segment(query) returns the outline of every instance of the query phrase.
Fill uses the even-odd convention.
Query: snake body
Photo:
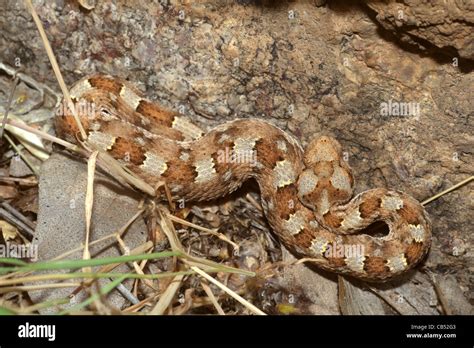
[[[311,258],[316,265],[326,270],[371,281],[383,281],[412,269],[426,255],[431,243],[431,228],[428,216],[421,204],[407,194],[380,188],[365,191],[352,198],[354,181],[350,168],[342,157],[341,145],[334,139],[326,136],[313,140],[304,150],[292,136],[266,121],[254,119],[240,119],[222,124],[205,133],[183,116],[165,109],[143,97],[137,89],[127,82],[111,76],[97,75],[79,80],[71,89],[70,93],[88,135],[89,142],[99,149],[107,152],[152,186],[164,180],[174,197],[191,201],[211,200],[225,195],[239,188],[244,181],[252,177],[258,182],[263,210],[273,231],[288,248],[301,257]],[[75,142],[78,128],[71,114],[67,111],[55,121],[57,133],[67,140]],[[359,232],[376,221],[383,221],[388,225],[389,233],[381,238]],[[87,112],[81,112],[81,105],[86,105]]]

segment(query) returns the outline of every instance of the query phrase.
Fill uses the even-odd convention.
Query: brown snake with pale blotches
[[[415,266],[428,252],[431,242],[431,226],[426,212],[420,203],[406,194],[381,188],[364,191],[352,199],[354,182],[350,168],[342,158],[341,146],[334,138],[322,137],[311,142],[304,151],[296,140],[287,133],[265,121],[253,119],[241,119],[222,124],[206,133],[185,118],[143,98],[136,88],[124,81],[110,76],[98,75],[79,80],[70,91],[74,103],[85,102],[95,107],[92,114],[82,115],[81,120],[88,134],[89,142],[99,149],[106,151],[146,182],[153,186],[164,180],[174,197],[191,201],[211,200],[226,195],[240,187],[245,180],[253,178],[258,182],[263,209],[271,227],[285,245],[299,256],[311,258],[322,269],[367,280],[382,281],[405,272]],[[62,117],[56,117],[56,128],[59,135],[70,141],[76,141],[77,126],[71,114],[67,113]],[[385,221],[390,232],[382,238],[358,233],[376,221]],[[353,250],[341,254],[335,250]]]

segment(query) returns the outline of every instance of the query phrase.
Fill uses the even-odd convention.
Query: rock
[[[305,314],[330,315],[339,314],[339,310],[337,294],[337,283],[325,276],[308,267],[304,264],[296,264],[298,265],[287,266],[281,274],[280,285],[284,287],[289,294],[294,294],[294,298],[306,297],[310,302],[304,306],[294,303],[295,307],[305,307]],[[283,259],[286,264],[297,260],[286,248],[283,248]]]
[[[401,38],[401,40],[425,50],[431,50],[433,46],[454,58],[458,56],[467,59],[474,60],[474,1],[444,1],[440,0],[425,2],[414,0],[404,0],[402,1],[366,1],[367,6],[376,12],[376,20],[385,28]]]
[[[438,310],[438,301],[435,290],[432,283],[427,275],[423,273],[415,271],[411,271],[403,276],[392,280],[386,283],[378,284],[371,284],[371,290],[389,306],[393,312],[403,315],[437,315],[441,313]]]
[[[338,296],[341,313],[345,315],[391,315],[395,314],[406,315],[438,315],[436,294],[434,288],[427,275],[412,271],[402,277],[391,280],[385,283],[367,283],[354,279],[346,279],[343,277],[339,277],[338,286]]]
[[[436,275],[434,278],[435,287],[436,287],[440,301],[442,305],[443,309],[447,315],[474,315],[474,306],[470,304],[466,298],[464,297],[463,292],[459,285],[459,282],[452,275],[440,276]]]
[[[73,158],[64,154],[53,154],[43,165],[41,169],[39,187],[39,206],[37,226],[33,243],[37,245],[38,261],[50,260],[83,244],[85,236],[85,219],[84,202],[86,190],[87,174],[87,166],[83,160]],[[136,212],[139,196],[135,195],[104,175],[97,173],[95,179],[91,242],[105,236],[118,231]],[[130,250],[144,243],[147,237],[145,224],[140,217],[129,227],[123,239]],[[115,242],[116,238],[111,238],[92,246],[90,250],[93,257],[100,258],[123,255]],[[74,288],[36,290],[29,292],[30,297],[36,302],[68,297]],[[114,289],[107,298],[112,305],[120,307],[127,301]],[[69,305],[76,304],[86,299],[87,293],[81,291],[71,300]],[[123,265],[113,270],[117,272],[130,272],[129,266]],[[82,259],[82,250],[69,256],[68,259]],[[53,308],[42,310],[43,314],[55,312]],[[109,281],[104,279],[99,282],[102,286]],[[130,287],[131,282],[123,282]]]
[[[381,299],[364,287],[364,285],[358,282],[345,279],[341,277],[339,283],[339,301],[342,315],[380,315],[387,314],[388,310]]]
[[[33,175],[33,173],[29,166],[25,162],[19,155],[15,155],[12,159],[10,163],[9,173],[13,177],[22,177],[26,176]],[[35,168],[39,168],[41,161],[31,155],[26,151],[22,154],[27,157],[30,162]]]

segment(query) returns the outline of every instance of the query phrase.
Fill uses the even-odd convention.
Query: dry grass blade
[[[184,275],[177,275],[172,281],[165,291],[164,291],[155,307],[151,310],[150,314],[156,315],[160,315],[164,314],[166,310],[170,305],[176,293],[179,289],[181,285]]]
[[[69,288],[76,287],[80,285],[80,283],[76,282],[71,282],[69,283],[62,283],[46,284],[34,285],[22,286],[4,287],[0,288],[0,294],[2,293],[6,293],[18,291],[20,292],[23,291],[33,291],[45,289],[64,288]]]
[[[156,193],[152,186],[151,186],[140,179],[121,165],[113,158],[108,154],[103,152],[99,152],[98,158],[101,164],[105,166],[114,178],[126,186],[128,186],[127,183],[147,194],[155,197]]]
[[[226,315],[224,311],[218,302],[213,293],[211,289],[205,282],[201,282],[201,285],[212,303],[216,309],[219,315]]]
[[[62,91],[68,107],[71,111],[74,117],[80,132],[82,139],[86,139],[87,135],[81,123],[74,105],[70,97],[69,92],[66,86],[55,57],[48,40],[41,22],[30,0],[24,0],[33,18],[42,39],[46,51],[54,72]],[[99,158],[100,162],[105,163],[106,167],[111,170],[117,180],[123,184],[124,181],[144,192],[152,196],[155,196],[155,192],[153,188],[142,180],[138,178],[132,173],[127,172],[122,166],[106,153],[100,153]],[[124,180],[120,180],[122,177]]]
[[[151,302],[157,299],[158,298],[158,294],[154,294],[144,299],[133,305],[128,307],[123,310],[123,313],[135,313],[140,310],[145,306],[149,304],[149,302]]]
[[[153,248],[153,243],[149,241],[137,247],[130,251],[129,255],[136,255],[144,253]],[[111,264],[103,266],[99,269],[98,268],[97,273],[107,273],[112,271],[112,270],[120,265],[119,263],[114,263],[116,264]],[[90,284],[95,280],[89,280],[91,281],[84,282],[84,286],[90,286]]]
[[[421,203],[422,205],[426,205],[431,202],[448,193],[453,191],[466,184],[473,180],[474,180],[474,176],[472,176],[468,178],[437,194],[426,200]]]
[[[0,218],[2,218],[20,229],[27,235],[30,240],[33,239],[34,235],[34,226],[33,228],[28,225],[15,216],[10,212],[4,209],[5,208],[0,208]]]
[[[68,106],[70,109],[75,119],[79,129],[82,139],[86,139],[87,137],[86,133],[81,123],[77,113],[73,102],[72,101],[59,68],[58,64],[51,47],[48,39],[45,32],[42,24],[30,0],[24,0],[31,14],[39,32],[46,51],[54,72],[64,96]]]
[[[309,262],[317,264],[321,264],[323,262],[319,259],[309,258],[300,258],[302,259],[298,259],[291,263],[297,265],[302,263]]]
[[[55,306],[60,305],[68,304],[70,300],[67,298],[63,298],[61,299],[60,299],[38,303],[27,307],[21,308],[16,309],[16,313],[24,315],[27,314],[31,314],[41,309],[42,309]]]
[[[10,213],[16,218],[29,227],[34,230],[36,227],[36,223],[34,223],[24,216],[22,213],[12,206],[7,202],[1,202],[0,205],[2,207]]]
[[[169,212],[162,212],[159,208],[158,210],[160,219],[159,223],[162,230],[165,234],[170,244],[172,250],[179,252],[183,255],[181,261],[190,266],[197,266],[202,268],[210,272],[214,272],[218,270],[237,273],[253,277],[255,273],[250,271],[242,270],[232,267],[224,265],[202,258],[197,257],[190,255],[186,252],[179,239],[177,235],[171,220],[166,216]]]
[[[83,259],[90,259],[89,243],[91,222],[92,217],[93,199],[93,195],[94,178],[96,161],[98,153],[97,151],[94,151],[89,158],[88,162],[87,173],[87,183],[85,205],[86,231],[85,236],[85,240],[83,254]],[[85,272],[91,272],[91,269],[86,269]]]
[[[213,278],[199,268],[195,266],[192,266],[191,269],[203,277],[210,282],[217,286],[222,290],[228,294],[255,314],[260,315],[266,315],[266,313],[265,313],[255,306],[230,289],[223,284]]]
[[[182,225],[191,227],[207,233],[211,234],[228,243],[232,245],[234,249],[234,251],[238,251],[239,250],[239,246],[235,243],[230,240],[224,235],[213,230],[194,224],[183,219],[177,217],[167,212],[166,216],[171,220],[179,223]]]
[[[93,208],[94,186],[94,180],[96,164],[98,153],[98,151],[94,151],[91,155],[88,160],[87,167],[87,183],[85,203],[85,215],[86,223],[85,240],[83,254],[83,259],[88,261],[91,257],[89,247],[90,231]],[[97,309],[101,309],[104,310],[104,306],[100,302],[100,298],[98,295],[93,301]],[[92,267],[86,267],[81,270],[85,273],[92,273]]]
[[[25,130],[29,132],[37,135],[44,139],[45,139],[58,144],[66,148],[71,151],[78,153],[79,152],[83,152],[81,148],[76,145],[70,143],[59,138],[53,136],[47,133],[31,127],[16,120],[9,118],[7,121],[7,125]]]
[[[194,271],[198,273],[216,285],[238,301],[255,314],[265,315],[265,313],[260,310],[223,284],[219,282],[202,271],[200,267],[210,270],[215,270],[216,267],[224,267],[211,261],[194,257],[186,253],[177,235],[171,220],[169,217],[170,213],[158,210],[161,228],[167,237],[173,251],[179,251],[186,256],[181,260]],[[163,313],[169,303],[171,294],[174,295],[178,285],[171,286],[166,290],[168,291],[166,299],[162,297],[157,305],[152,312],[154,314]],[[217,309],[221,307],[218,304],[211,300]]]
[[[151,196],[155,196],[155,190],[149,185],[124,168],[114,159],[106,153],[98,153],[98,163],[108,171],[106,172],[110,172],[115,179],[122,184],[127,187],[130,185]],[[44,132],[33,128],[12,119],[8,119],[7,124],[17,128],[19,128],[35,134],[42,138],[58,144],[69,150],[83,155],[87,155],[87,150]]]
[[[173,225],[169,218],[166,216],[170,213],[166,212],[162,212],[161,210],[158,210],[160,219],[159,223],[162,230],[165,234],[168,239],[169,242],[172,250],[177,251],[185,252],[184,248],[181,243],[177,235]]]
[[[39,106],[44,103],[44,91],[47,91],[55,100],[55,107],[59,106],[60,102],[61,102],[62,96],[57,93],[51,88],[47,85],[39,82],[35,80],[29,76],[19,71],[20,70],[10,66],[0,61],[0,70],[2,70],[13,78],[16,76],[23,82],[29,86],[33,88],[39,93],[40,97],[39,103],[33,106],[35,108]]]
[[[33,133],[20,128],[12,127],[9,122],[5,125],[5,129],[9,131],[30,153],[36,157],[41,160],[45,160],[49,157],[49,153],[44,146],[42,142],[40,137]],[[8,120],[12,119],[20,124],[24,124],[23,120],[14,114],[10,114],[8,117]]]
[[[0,176],[0,181],[7,182],[17,182],[23,185],[31,186],[35,186],[38,185],[38,182],[37,178],[32,176],[23,178],[9,177],[4,176]]]
[[[3,134],[4,137],[12,147],[15,151],[25,163],[33,173],[37,176],[38,176],[38,168],[34,165],[31,162],[23,153],[21,150],[13,141],[7,134]]]
[[[8,99],[6,107],[0,130],[0,138],[4,136],[3,135],[6,123],[11,106],[11,104],[16,87],[19,81],[19,77],[15,75]]]

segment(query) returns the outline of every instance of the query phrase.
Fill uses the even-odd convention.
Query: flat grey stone
[[[84,159],[77,159],[65,154],[53,154],[43,165],[41,169],[39,187],[39,205],[37,226],[33,243],[38,245],[38,261],[49,260],[81,245],[85,239],[85,201],[87,177],[87,166]],[[90,241],[96,240],[119,230],[138,210],[138,201],[140,196],[128,189],[122,187],[107,176],[101,174],[96,171],[94,190],[93,214]],[[137,218],[122,238],[130,250],[144,243],[147,238],[146,227],[142,218]],[[114,237],[90,247],[92,257],[97,258],[116,256],[122,255]],[[54,299],[68,297],[74,289],[70,288],[55,288],[28,292],[34,302],[41,302]],[[113,305],[119,308],[127,302],[117,290],[113,290],[106,299]],[[86,299],[88,295],[82,290],[72,298],[69,304],[63,307],[71,306]],[[127,272],[131,269],[125,264],[113,270],[119,272]],[[69,256],[68,259],[82,259],[82,250]],[[57,308],[50,308],[42,311],[43,314],[56,312]],[[100,281],[101,286],[110,280],[105,279]],[[131,282],[123,282],[129,288]]]
[[[33,175],[33,173],[29,166],[25,162],[19,155],[15,155],[10,162],[9,172],[11,177],[23,177]],[[41,165],[41,161],[28,153],[27,151],[23,151],[23,155],[27,157],[31,164],[37,168]]]

